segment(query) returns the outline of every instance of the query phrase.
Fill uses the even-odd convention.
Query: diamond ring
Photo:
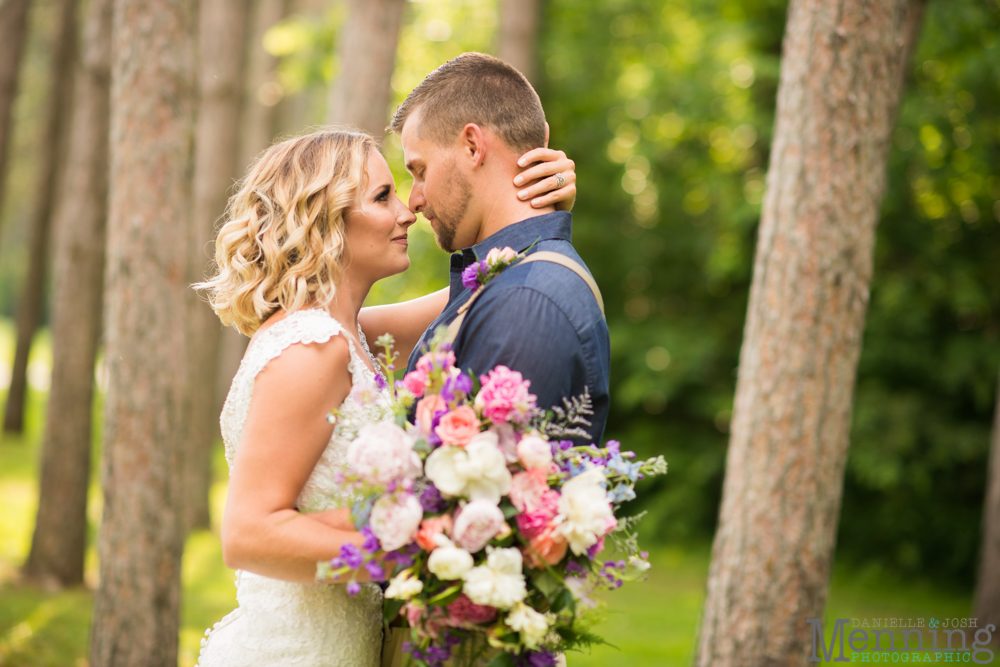
[[[555,176],[557,180],[557,189],[560,189],[564,187],[566,183],[564,176],[560,173],[556,173]]]

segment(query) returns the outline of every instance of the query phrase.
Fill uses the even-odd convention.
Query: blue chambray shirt
[[[562,404],[562,398],[583,394],[585,386],[589,391],[595,408],[590,433],[594,442],[601,442],[609,406],[610,347],[608,329],[594,296],[583,280],[569,269],[550,262],[535,262],[507,268],[489,283],[467,314],[454,344],[457,363],[464,371],[471,370],[477,377],[500,364],[518,371],[531,382],[530,389],[542,409]],[[454,320],[460,308],[472,295],[461,283],[461,271],[494,248],[510,247],[519,252],[545,250],[563,254],[584,265],[571,243],[572,215],[561,211],[530,218],[506,227],[474,246],[451,255],[449,302],[443,312],[426,331],[409,359],[408,372],[414,370],[416,362],[437,328]]]

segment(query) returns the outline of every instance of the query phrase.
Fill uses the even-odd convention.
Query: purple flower
[[[373,554],[381,548],[378,538],[374,534],[369,526],[364,526],[360,532],[365,536],[365,540],[360,548],[369,554]]]
[[[525,654],[526,662],[522,661],[522,663],[530,667],[555,667],[557,663],[555,654],[545,649],[537,651],[530,651]]]
[[[361,590],[361,586],[357,581],[353,581],[347,584],[347,593],[352,596],[357,595]]]
[[[381,391],[385,390],[388,386],[387,380],[383,377],[381,373],[375,373],[375,381],[377,388]]]
[[[641,551],[640,554],[641,558],[646,559],[648,559],[649,555],[648,551]]]
[[[424,489],[419,498],[422,508],[427,512],[436,513],[442,511],[444,507],[444,500],[436,486],[432,484]]]
[[[450,402],[456,399],[455,394],[460,392],[468,395],[472,389],[472,380],[469,376],[462,374],[449,377],[445,382],[442,388],[441,395],[445,401]]]
[[[606,448],[612,456],[620,454],[620,442],[615,440],[608,440],[605,446]]]
[[[486,276],[488,268],[484,260],[480,262],[476,262],[468,266],[462,273],[461,279],[463,285],[466,289],[473,290],[477,289],[480,283],[480,276]]]
[[[558,444],[559,448],[564,451],[569,449],[573,447],[573,442],[569,440],[561,440]]]
[[[364,556],[358,547],[349,543],[341,545],[340,556],[346,565],[352,569],[357,569],[364,563]]]
[[[370,561],[365,564],[365,568],[373,581],[385,581],[385,572],[379,563],[375,561]]]

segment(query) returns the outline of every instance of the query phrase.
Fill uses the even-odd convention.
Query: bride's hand
[[[309,517],[334,529],[344,531],[357,531],[350,517],[350,509],[346,508],[341,508],[308,513]]]
[[[571,210],[575,201],[576,191],[576,183],[575,164],[563,151],[546,148],[538,148],[525,153],[518,161],[519,166],[528,167],[514,178],[514,185],[520,188],[518,198],[523,201],[531,200],[532,208],[541,208],[554,204],[558,210]],[[561,174],[564,182],[559,188],[559,180],[556,174]]]

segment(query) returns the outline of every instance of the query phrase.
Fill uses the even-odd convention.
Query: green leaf
[[[517,509],[511,504],[503,503],[501,507],[505,519],[512,519],[519,513]]]
[[[444,590],[428,600],[429,604],[444,606],[455,600],[461,594],[462,586],[461,584],[457,584]]]
[[[400,599],[385,599],[383,607],[383,614],[385,622],[390,622],[398,616],[401,609],[405,603],[405,601]]]
[[[514,655],[506,652],[501,652],[492,659],[487,665],[487,667],[514,667],[515,661]]]

